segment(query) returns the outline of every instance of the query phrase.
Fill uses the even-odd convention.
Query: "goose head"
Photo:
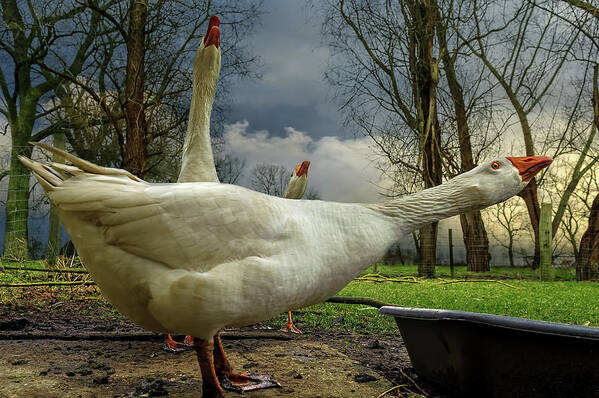
[[[456,177],[455,180],[467,186],[472,188],[472,194],[478,197],[485,206],[489,206],[504,201],[520,192],[532,179],[538,172],[552,163],[552,159],[545,156],[529,156],[525,157],[501,157],[488,160],[483,162],[473,169]]]
[[[285,190],[284,197],[292,199],[301,199],[305,192],[307,185],[307,179],[308,169],[310,165],[310,161],[304,161],[295,168]]]
[[[214,90],[216,86],[221,64],[220,33],[220,22],[218,16],[211,16],[207,30],[197,50],[194,62],[194,69],[195,73],[199,74],[199,81],[207,84],[210,89]]]

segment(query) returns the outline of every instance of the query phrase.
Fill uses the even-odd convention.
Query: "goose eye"
[[[491,168],[495,170],[499,169],[501,166],[502,165],[498,162],[497,161],[493,161],[491,164]]]

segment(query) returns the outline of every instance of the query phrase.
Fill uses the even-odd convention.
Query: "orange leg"
[[[281,329],[281,331],[286,332],[290,332],[300,334],[304,333],[303,332],[294,326],[291,315],[291,311],[288,311],[288,319],[287,323],[285,327]]]
[[[213,354],[215,371],[221,384],[222,388],[242,393],[246,391],[251,391],[273,387],[280,387],[279,383],[269,374],[264,374],[252,373],[249,375],[235,373],[224,351],[221,338],[218,332],[214,337],[214,350]]]
[[[202,377],[203,398],[224,398],[224,393],[216,374],[214,363],[214,345],[212,340],[201,340],[196,338],[194,341],[194,349],[195,349],[201,371]]]
[[[181,343],[174,340],[169,333],[165,338],[163,345],[163,350],[172,353],[178,353],[188,351],[193,348],[193,337],[187,336],[184,343]]]

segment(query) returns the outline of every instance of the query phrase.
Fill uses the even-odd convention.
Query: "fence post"
[[[449,250],[450,262],[450,269],[451,277],[454,277],[454,262],[453,253],[452,234],[452,229],[448,229]]]
[[[547,281],[553,280],[552,253],[552,203],[542,203],[541,208],[539,228],[540,240],[540,280]]]

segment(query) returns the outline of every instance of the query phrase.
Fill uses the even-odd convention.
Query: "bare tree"
[[[588,220],[588,226],[581,239],[576,265],[577,280],[586,280],[597,277],[599,265],[599,193],[595,198],[591,207]],[[599,65],[595,65],[593,79],[593,99],[594,121],[595,126],[599,129],[599,89],[598,85]],[[595,16],[599,21],[599,9],[595,9]]]
[[[217,172],[218,177],[220,182],[231,184],[236,184],[242,176],[246,165],[246,160],[231,155],[231,154],[226,153],[218,157],[215,161],[215,165]]]
[[[27,257],[29,180],[29,173],[19,160],[18,156],[31,156],[32,148],[27,142],[41,140],[52,134],[54,128],[44,128],[41,121],[55,109],[43,109],[43,103],[62,82],[61,76],[48,73],[35,67],[40,63],[52,64],[64,74],[78,75],[86,69],[86,64],[93,51],[93,44],[96,37],[106,32],[100,17],[81,6],[65,0],[38,2],[18,2],[14,0],[2,0],[2,23],[0,27],[0,86],[3,101],[0,105],[0,112],[7,118],[12,141],[8,191],[6,206],[6,224],[4,244],[4,254],[22,258]],[[99,4],[101,8],[110,6],[115,1],[106,1]]]
[[[341,109],[345,112],[347,122],[372,138],[378,151],[399,169],[419,177],[419,186],[428,188],[440,184],[442,179],[441,150],[441,136],[437,114],[437,85],[439,81],[438,60],[434,57],[435,47],[435,31],[438,15],[435,2],[423,1],[410,1],[396,2],[386,1],[341,0],[329,2],[324,29],[332,49],[344,59],[328,71],[327,78],[338,90],[337,95],[342,101]],[[436,258],[436,244],[437,224],[420,229],[421,260],[418,273],[423,276],[433,277]]]
[[[586,157],[588,163],[581,162],[582,155],[576,153],[570,153],[555,159],[550,170],[545,174],[543,190],[551,193],[552,198],[559,198],[559,203],[553,216],[554,230],[552,234],[554,247],[559,246],[559,240],[566,240],[570,247],[569,251],[574,257],[578,257],[578,247],[583,231],[582,224],[589,214],[593,198],[598,192],[599,181],[596,181],[598,173],[597,167],[591,167],[586,171],[587,165],[593,163],[596,156],[593,149],[589,149]],[[595,130],[594,124],[586,130]],[[576,177],[576,185],[572,182]],[[557,219],[560,225],[555,225]]]
[[[463,43],[450,50],[448,43],[447,33],[453,14],[451,6],[444,9],[437,7],[438,16],[436,29],[441,57],[443,63],[444,75],[451,97],[455,119],[460,157],[460,163],[459,172],[467,172],[475,167],[469,123],[468,109],[462,85],[459,80],[456,68],[456,61]],[[477,272],[485,272],[490,270],[489,259],[489,242],[483,220],[480,211],[460,214],[460,219],[466,251],[468,271]]]
[[[251,170],[250,185],[255,190],[270,195],[282,197],[285,191],[285,188],[291,174],[291,172],[281,165],[259,163]]]
[[[67,74],[61,75],[85,90],[103,112],[105,121],[114,131],[107,135],[115,141],[119,150],[120,166],[141,177],[150,172],[150,180],[156,179],[155,171],[159,164],[161,169],[175,158],[171,149],[181,147],[171,141],[182,141],[185,131],[182,127],[187,119],[191,82],[191,65],[193,53],[204,33],[203,29],[210,15],[217,14],[223,19],[221,26],[224,38],[222,44],[223,63],[217,94],[217,101],[213,110],[213,131],[221,131],[224,112],[228,95],[227,83],[232,78],[243,76],[257,76],[255,69],[257,58],[249,55],[244,48],[245,40],[251,33],[260,12],[261,1],[248,0],[231,3],[214,3],[208,0],[196,0],[188,2],[154,2],[121,0],[109,8],[100,9],[93,0],[81,3],[100,16],[104,22],[114,28],[114,32],[99,39],[94,57],[93,70],[86,77]],[[75,152],[85,157],[79,150],[85,151],[78,142],[69,140]],[[60,73],[45,63],[44,68],[52,73]],[[168,118],[158,113],[167,113]]]
[[[151,178],[163,179],[165,170],[172,168],[175,175],[178,163],[173,153],[183,139],[188,101],[191,84],[192,54],[203,34],[201,27],[210,14],[219,14],[223,19],[223,62],[221,81],[240,76],[253,76],[257,59],[246,52],[241,45],[251,32],[260,13],[261,2],[249,0],[215,5],[209,0],[195,0],[188,2],[159,2],[112,0],[101,1],[57,0],[21,3],[11,0],[2,0],[2,26],[0,30],[0,57],[3,61],[0,73],[0,87],[3,99],[0,110],[8,120],[12,139],[12,150],[7,203],[7,224],[5,238],[5,253],[20,257],[26,256],[29,175],[18,160],[18,155],[31,156],[32,149],[27,142],[41,140],[57,132],[64,133],[75,152],[87,159],[105,158],[101,164],[125,167],[140,175],[150,174]],[[62,99],[71,88],[65,81],[73,83],[82,89],[104,114],[86,118],[74,112],[66,112],[59,118],[50,119],[66,102],[47,102],[53,94]],[[217,104],[213,110],[216,122],[213,130],[218,131],[227,99],[227,84],[220,84]],[[169,117],[157,116],[159,111]],[[90,141],[97,145],[85,147]]]
[[[563,29],[554,15],[545,13],[530,2],[502,3],[505,11],[506,18],[497,18],[496,9],[498,2],[490,1],[472,1],[469,9],[464,8],[454,30],[472,53],[477,56],[492,74],[503,90],[519,121],[526,155],[531,156],[536,154],[530,120],[543,104],[562,69],[573,46],[577,40],[579,31]],[[535,233],[535,259],[533,266],[538,266],[539,258],[539,206],[536,178],[532,180],[520,194],[526,203],[532,227]],[[471,20],[473,25],[470,31],[464,28]]]
[[[599,96],[598,81],[599,67],[596,56],[599,45],[597,34],[599,18],[599,7],[589,2],[581,0],[562,0],[561,5],[569,4],[569,8],[561,8],[557,11],[552,7],[553,3],[537,2],[537,6],[548,12],[549,14],[566,22],[577,32],[582,34],[586,40],[584,46],[593,48],[592,53],[595,57],[587,56],[587,61],[593,64],[593,81],[592,85],[593,113],[595,128],[599,128]],[[590,208],[588,226],[581,239],[576,264],[577,280],[586,280],[597,276],[597,269],[599,265],[599,194],[593,202]]]
[[[314,188],[309,188],[305,195],[305,199],[308,200],[322,200],[322,199],[319,192]]]
[[[524,224],[525,209],[523,209],[515,199],[510,199],[489,209],[486,214],[490,222],[494,224],[494,228],[490,228],[491,235],[499,244],[507,249],[509,262],[510,266],[515,266],[514,256],[516,252],[516,247],[519,239],[526,228]],[[524,247],[525,245],[520,244],[519,247]]]

